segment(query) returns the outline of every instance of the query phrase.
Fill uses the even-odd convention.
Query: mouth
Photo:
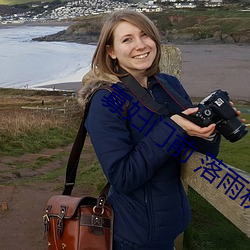
[[[146,58],[149,54],[149,53],[150,52],[146,53],[132,57],[135,59],[142,59]]]

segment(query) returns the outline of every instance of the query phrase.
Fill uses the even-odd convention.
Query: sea
[[[84,75],[89,71],[92,57],[96,46],[92,45],[63,42],[40,42],[32,41],[32,38],[43,36],[56,33],[67,28],[67,26],[40,26],[23,25],[0,28],[0,88],[35,88],[49,86],[54,86],[60,83],[80,83]],[[182,57],[181,82],[191,97],[204,97],[216,89],[221,89],[228,92],[230,97],[236,99],[250,101],[250,84],[249,80],[250,64],[250,46],[246,44],[169,44],[179,47],[182,53]]]
[[[66,26],[27,26],[23,25],[19,26],[0,28],[0,88],[32,88],[45,85],[68,82],[80,82],[84,74],[90,69],[91,59],[95,49],[95,45],[84,45],[75,43],[59,42],[40,42],[32,41],[32,38],[43,36],[56,33],[67,28]]]

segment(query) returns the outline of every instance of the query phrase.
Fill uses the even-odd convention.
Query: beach
[[[214,90],[221,89],[228,92],[230,97],[233,99],[239,100],[250,101],[250,83],[249,79],[250,61],[250,46],[244,45],[229,44],[217,45],[192,44],[188,45],[175,45],[182,51],[181,82],[191,97],[204,97]],[[81,81],[79,78],[79,82],[68,82],[52,84],[40,87],[44,88],[54,88],[58,89],[78,91],[81,86]]]
[[[90,68],[91,60],[95,49],[94,45],[63,42],[34,42],[29,39],[43,35],[55,33],[68,27],[69,23],[59,22],[53,23],[49,23],[37,25],[35,24],[7,27],[7,25],[4,30],[0,25],[1,33],[0,38],[1,44],[0,53],[1,59],[0,66],[2,74],[0,81],[0,87],[9,88],[27,88],[56,89],[78,91],[81,87],[81,81],[83,76]],[[250,67],[250,46],[241,44],[193,44],[169,44],[177,47],[182,51],[181,82],[191,97],[205,97],[211,92],[217,89],[221,89],[228,92],[231,99],[250,101],[249,73]]]
[[[183,54],[182,72],[181,81],[189,94],[193,97],[203,97],[217,89],[221,89],[228,92],[230,97],[234,99],[250,101],[250,82],[249,78],[250,66],[250,46],[246,45],[229,44],[217,45],[201,45],[178,45]]]

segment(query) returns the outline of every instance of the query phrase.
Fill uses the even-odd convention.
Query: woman
[[[161,53],[159,33],[153,23],[143,14],[128,10],[121,10],[113,13],[104,24],[92,62],[92,71],[83,80],[84,86],[81,92],[83,105],[92,97],[85,126],[89,134],[96,153],[107,179],[111,183],[111,187],[108,199],[114,210],[115,215],[114,226],[114,250],[169,250],[174,248],[174,240],[188,225],[190,221],[190,209],[188,201],[180,180],[180,157],[174,144],[178,136],[194,143],[199,152],[217,155],[219,147],[220,136],[215,136],[215,124],[202,128],[178,115],[182,112],[187,115],[197,112],[197,108],[188,108],[184,110],[171,97],[167,91],[166,80],[185,101],[191,105],[190,98],[178,80],[173,76],[159,73],[159,62]],[[147,108],[127,86],[126,75],[132,76],[141,87],[148,92],[156,103],[164,107],[168,111],[155,113]],[[92,96],[90,95],[101,85],[113,86],[113,90],[118,92],[113,97],[108,89],[100,89]],[[127,100],[128,106],[118,106],[119,100]],[[118,109],[111,107],[110,102],[111,98]]]

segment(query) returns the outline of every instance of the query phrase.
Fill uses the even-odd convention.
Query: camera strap
[[[127,87],[129,88],[132,93],[136,96],[139,101],[151,111],[158,114],[169,114],[169,111],[166,106],[163,105],[153,100],[151,96],[146,89],[142,87],[140,83],[130,74],[128,74],[120,78],[121,82]]]
[[[184,109],[195,107],[194,105],[179,94],[170,84],[167,80],[158,76],[154,76],[154,77],[161,86],[176,103],[182,110],[186,110]]]
[[[127,87],[130,89],[133,94],[137,97],[139,101],[151,111],[156,113],[159,114],[163,114],[167,115],[171,113],[170,112],[166,106],[158,103],[159,102],[154,101],[148,91],[144,88],[141,85],[133,76],[122,69],[120,67],[119,72],[125,76],[120,77],[121,82]],[[184,98],[170,85],[166,79],[163,79],[159,77],[154,76],[154,77],[161,86],[166,93],[173,99],[182,110],[184,110],[190,107],[194,107],[191,103]]]

